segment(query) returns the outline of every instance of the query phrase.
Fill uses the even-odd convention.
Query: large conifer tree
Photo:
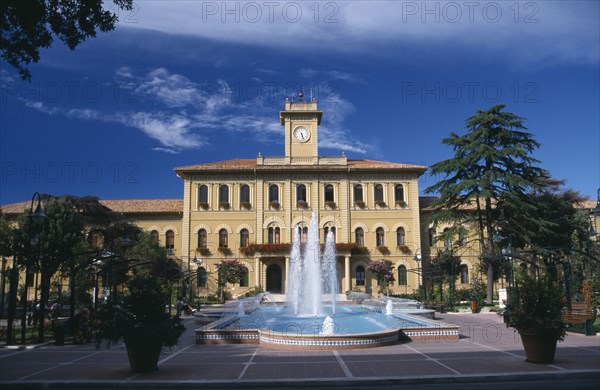
[[[492,303],[494,272],[494,262],[499,260],[494,245],[493,236],[500,218],[500,213],[495,204],[509,196],[512,203],[528,214],[534,207],[525,195],[542,188],[549,173],[536,165],[540,162],[531,155],[540,145],[524,125],[525,118],[503,111],[506,105],[496,105],[485,111],[478,110],[476,114],[466,120],[467,133],[461,136],[453,132],[441,142],[453,148],[454,156],[431,166],[430,174],[444,177],[439,182],[426,189],[426,193],[439,194],[439,198],[434,204],[434,223],[449,223],[457,228],[467,222],[476,227],[482,261],[487,271],[487,290],[486,303]]]

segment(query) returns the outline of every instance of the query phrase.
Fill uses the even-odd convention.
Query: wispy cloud
[[[136,111],[125,105],[117,106],[112,112],[110,108],[101,109],[85,107],[71,108],[34,100],[22,99],[26,106],[49,115],[55,115],[80,120],[114,123],[137,129],[161,145],[151,150],[169,153],[177,153],[183,150],[201,149],[208,147],[215,132],[223,131],[230,134],[241,135],[261,143],[283,142],[283,128],[275,116],[277,111],[270,100],[274,97],[267,93],[258,94],[258,98],[249,100],[237,99],[232,89],[226,81],[218,79],[207,86],[194,82],[182,75],[170,72],[164,68],[158,68],[139,75],[133,70],[127,67],[121,67],[115,71],[115,77],[119,87],[129,92],[141,109]],[[327,111],[331,126],[321,127],[320,148],[366,153],[372,147],[351,138],[348,131],[343,127],[345,119],[355,111],[354,106],[337,92],[328,92],[320,107]],[[329,86],[315,86],[326,90]]]

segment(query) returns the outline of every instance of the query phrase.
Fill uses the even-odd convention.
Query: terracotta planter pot
[[[137,343],[133,345],[127,344],[126,345],[131,370],[135,372],[146,372],[153,371],[158,369],[157,365],[162,348],[162,343],[152,342],[145,343]]]
[[[478,301],[476,300],[471,300],[470,303],[470,308],[472,312],[473,313],[477,313],[479,312]]]
[[[526,353],[526,362],[548,364],[553,363],[556,349],[557,341],[556,337],[540,335],[533,332],[518,330]]]

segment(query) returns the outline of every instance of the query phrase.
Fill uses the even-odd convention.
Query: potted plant
[[[279,209],[280,205],[280,203],[278,201],[274,200],[270,202],[270,207],[273,209]]]
[[[198,206],[200,209],[207,210],[209,208],[209,204],[206,202],[198,202]]]
[[[364,209],[366,205],[364,201],[355,201],[354,204],[355,206],[360,208],[363,209]]]
[[[386,205],[385,201],[381,200],[376,200],[375,203],[375,205],[381,208],[385,208],[386,206]]]
[[[219,204],[219,208],[221,209],[228,210],[230,207],[230,203],[226,201],[221,201]]]
[[[333,201],[326,201],[325,203],[326,207],[330,208],[331,209],[335,209],[336,207],[336,203]]]
[[[173,317],[165,311],[168,303],[168,296],[163,290],[157,279],[149,276],[136,276],[128,283],[128,291],[121,300],[115,300],[109,299],[107,303],[99,307],[95,316],[96,336],[96,345],[98,349],[105,340],[108,348],[122,340],[126,346],[131,369],[135,372],[144,372],[156,370],[159,357],[163,347],[171,347],[176,345],[185,328],[179,317]]]
[[[398,200],[394,203],[399,207],[403,207],[402,208],[406,207],[407,203],[403,200]]]
[[[298,201],[297,202],[297,208],[302,209],[306,209],[308,205],[306,201],[300,200]]]
[[[251,203],[246,201],[243,201],[239,203],[241,208],[246,210],[250,210],[252,207]]]
[[[526,361],[536,363],[553,363],[557,342],[563,340],[566,332],[566,324],[560,319],[563,307],[563,290],[557,283],[547,276],[542,276],[536,279],[526,273],[516,274],[516,286],[508,289],[508,297],[505,309],[498,315],[502,315],[507,326],[513,328],[519,332],[527,357]]]

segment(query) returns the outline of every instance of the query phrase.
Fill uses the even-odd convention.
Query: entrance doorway
[[[273,293],[279,293],[277,294],[283,293],[282,284],[282,270],[280,266],[275,264],[272,264],[267,267],[266,274],[266,291]]]

